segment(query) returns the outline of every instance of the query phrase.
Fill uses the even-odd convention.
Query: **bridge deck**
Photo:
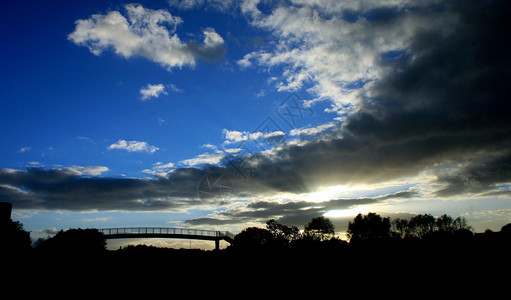
[[[234,242],[234,235],[227,231],[218,231],[194,229],[175,228],[159,227],[127,227],[123,228],[108,228],[98,229],[98,231],[102,232],[106,239],[133,238],[151,237],[152,238],[175,238],[188,239],[211,240],[217,241],[224,240],[230,243]]]

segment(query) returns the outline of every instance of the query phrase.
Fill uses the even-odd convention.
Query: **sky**
[[[340,236],[357,213],[376,212],[384,216],[407,218],[424,213],[465,217],[475,231],[496,230],[511,221],[511,194],[510,41],[508,16],[511,11],[509,1],[391,0],[338,1],[334,0],[252,0],[86,1],[8,1],[0,13],[1,63],[0,82],[0,200],[13,203],[13,219],[21,221],[34,238],[47,236],[65,228],[152,227],[183,227],[238,232],[249,226],[263,226],[268,219],[302,228],[311,218],[322,215],[332,219]]]

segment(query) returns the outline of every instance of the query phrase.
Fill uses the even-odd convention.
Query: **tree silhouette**
[[[392,238],[399,238],[401,239],[405,237],[405,236],[409,221],[406,219],[397,218],[391,221],[392,230],[391,231]]]
[[[294,240],[301,238],[300,230],[295,226],[290,227],[279,223],[273,219],[266,222],[266,226],[267,230],[271,233],[273,238],[273,242],[277,245],[283,247],[288,247],[290,243]]]
[[[454,225],[454,221],[452,217],[448,215],[445,214],[441,216],[436,218],[435,225],[437,230],[440,231],[452,233],[455,230]]]
[[[322,216],[312,218],[309,223],[305,225],[304,235],[321,240],[325,240],[331,238],[335,233],[335,228],[331,220]]]
[[[407,237],[420,239],[424,238],[428,234],[432,233],[435,227],[435,218],[430,214],[420,214],[411,218],[408,225],[406,232]]]
[[[383,218],[375,213],[369,213],[366,215],[358,214],[353,221],[348,223],[348,228],[347,232],[350,239],[350,241],[367,241],[382,240],[386,240],[390,238],[390,231],[391,225],[390,218]]]
[[[503,226],[502,227],[500,231],[500,232],[507,233],[511,233],[511,223],[509,223]]]
[[[0,226],[0,237],[2,241],[0,248],[0,252],[19,254],[27,251],[31,249],[31,244],[30,233],[24,230],[23,224],[18,221],[13,221],[9,219],[9,220],[3,222]]]
[[[454,219],[450,216],[446,214],[440,216],[436,218],[429,214],[421,214],[411,218],[410,220],[402,219],[398,218],[392,221],[392,229],[391,234],[393,238],[402,239],[423,239],[427,237],[430,238],[441,238],[439,237],[449,238],[458,231],[467,231],[471,232],[472,227],[468,225],[466,219],[463,217],[458,217]]]
[[[245,229],[234,237],[234,245],[236,248],[249,249],[255,249],[260,248],[267,245],[272,241],[273,237],[272,233],[269,230],[255,227],[250,227]]]
[[[453,222],[453,226],[454,230],[466,230],[471,231],[472,229],[472,227],[468,225],[468,224],[465,218],[463,217],[457,217]]]

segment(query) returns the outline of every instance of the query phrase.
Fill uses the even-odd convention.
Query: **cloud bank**
[[[81,211],[99,210],[140,211],[179,210],[183,208],[187,209],[199,205],[208,205],[207,201],[199,201],[197,195],[197,183],[205,173],[198,169],[179,169],[174,171],[173,175],[167,178],[147,179],[114,178],[108,177],[85,177],[71,169],[55,169],[47,170],[39,168],[31,168],[23,171],[10,169],[0,169],[0,199],[10,201],[18,209],[62,210]]]

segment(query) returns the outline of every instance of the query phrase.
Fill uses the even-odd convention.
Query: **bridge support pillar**
[[[219,239],[215,239],[215,250],[219,250],[220,242],[220,240]]]

